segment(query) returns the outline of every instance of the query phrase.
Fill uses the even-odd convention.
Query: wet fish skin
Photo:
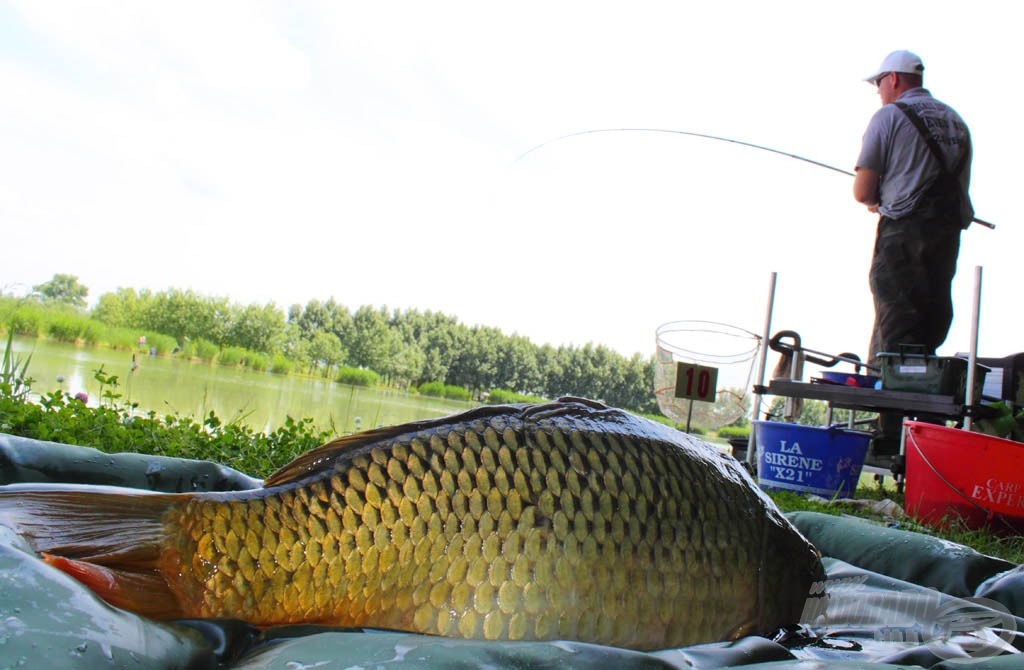
[[[665,648],[765,632],[797,620],[812,583],[823,574],[815,551],[750,479],[737,462],[701,442],[653,422],[587,401],[567,399],[549,404],[482,408],[451,417],[349,436],[309,452],[267,480],[263,489],[230,493],[161,496],[154,513],[159,538],[156,552],[135,547],[128,553],[159,557],[127,568],[156,570],[183,616],[240,618],[261,625],[307,622],[388,628],[475,639],[570,639],[641,649]],[[69,559],[125,571],[117,549],[59,547]],[[39,549],[60,554],[43,537]]]

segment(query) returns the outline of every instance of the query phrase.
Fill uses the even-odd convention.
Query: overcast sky
[[[187,288],[243,303],[287,305],[332,297],[353,309],[364,304],[438,311],[552,344],[602,343],[626,354],[653,354],[657,326],[676,320],[711,320],[761,332],[772,271],[779,273],[772,328],[800,331],[805,346],[822,351],[866,353],[872,310],[866,278],[876,218],[851,199],[851,177],[776,154],[677,134],[633,131],[566,135],[599,129],[644,128],[704,133],[771,147],[852,171],[864,128],[879,103],[875,89],[863,81],[892,49],[911,48],[925,60],[927,88],[959,110],[973,131],[975,154],[972,194],[978,216],[998,224],[994,232],[974,225],[964,235],[955,292],[956,321],[942,353],[968,350],[975,266],[984,265],[980,354],[995,357],[1023,350],[1020,313],[1020,156],[1019,25],[1003,2],[514,2],[276,2],[272,1],[78,2],[0,0],[0,288],[16,294],[61,272],[77,275],[95,297],[118,288]]]

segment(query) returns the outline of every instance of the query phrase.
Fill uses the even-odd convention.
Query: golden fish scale
[[[757,570],[749,568],[761,539],[761,518],[753,512],[760,502],[737,499],[737,487],[722,490],[722,475],[670,444],[608,433],[564,429],[556,419],[528,435],[503,416],[409,436],[341,459],[327,478],[271,489],[237,499],[196,498],[167,518],[176,539],[166,562],[182,579],[171,580],[192,616],[243,618],[262,625],[302,622],[381,627],[476,639],[578,639],[648,649],[722,638],[743,622],[736,612],[753,612],[752,594],[757,593]]]

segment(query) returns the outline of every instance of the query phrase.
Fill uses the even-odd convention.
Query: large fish
[[[0,494],[0,521],[19,530],[50,564],[76,577],[112,604],[156,618],[201,617],[237,618],[262,626],[301,622],[386,628],[474,639],[505,640],[569,639],[640,649],[665,648],[768,632],[797,621],[815,580],[824,578],[818,554],[734,460],[702,442],[657,423],[589,401],[567,398],[547,404],[483,407],[445,418],[379,429],[337,439],[303,455],[266,480],[262,489],[225,493],[156,494],[120,489],[10,487]]]

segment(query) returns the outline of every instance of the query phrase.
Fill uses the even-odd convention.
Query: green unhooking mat
[[[859,667],[1024,668],[1024,568],[918,533],[883,527],[866,521],[802,512],[790,515],[791,520],[823,553],[828,580],[822,587],[828,598],[809,598],[801,618],[773,640],[759,637],[645,653],[576,642],[492,642],[457,640],[392,631],[293,626],[261,630],[240,621],[189,620],[161,624],[105,604],[74,579],[42,562],[16,532],[0,524],[0,668],[168,668],[254,670],[277,668],[558,668],[711,668],[755,665],[759,668],[854,668]],[[259,486],[260,481],[215,463],[128,454],[109,455],[92,449],[36,441],[0,434],[0,485],[66,483],[120,486],[170,492],[242,490]]]

